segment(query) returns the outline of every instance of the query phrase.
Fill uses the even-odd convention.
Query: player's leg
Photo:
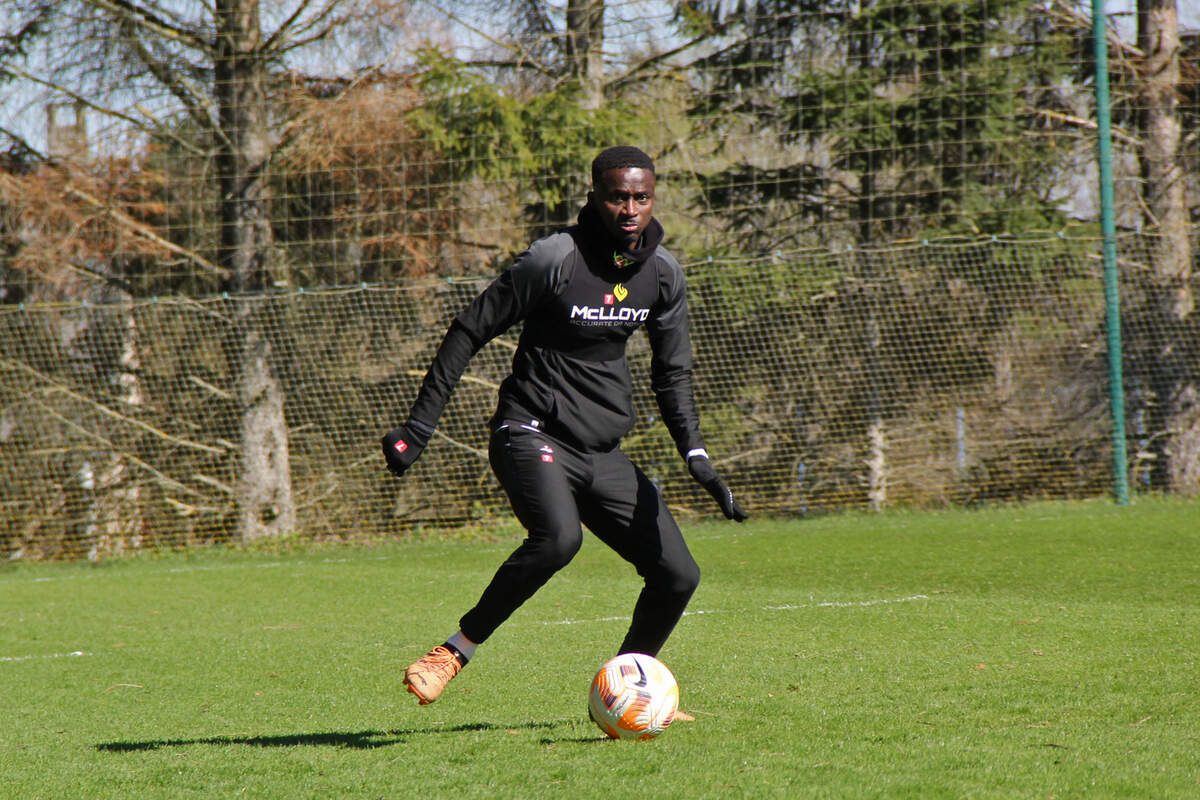
[[[461,640],[465,639],[471,652],[475,646],[484,642],[503,622],[576,554],[582,542],[582,531],[572,492],[572,484],[581,480],[583,462],[568,448],[540,433],[529,431],[514,423],[495,431],[489,444],[489,458],[494,471],[510,499],[515,514],[527,530],[527,536],[498,569],[475,606],[460,619],[460,631],[408,668],[406,682],[423,704],[435,701],[446,685],[466,663]]]
[[[572,488],[583,480],[585,465],[571,449],[540,433],[511,425],[493,435],[489,449],[492,468],[509,497],[514,513],[527,531],[527,536],[499,568],[477,604],[461,620],[462,631],[474,642],[481,643],[556,572],[570,562],[581,545],[583,534]]]
[[[630,628],[618,652],[639,652],[656,656],[682,615],[699,582],[700,571],[685,542],[681,532],[653,483],[619,449],[593,458],[594,477],[586,493],[581,493],[578,500],[582,520],[595,535],[633,565],[645,583],[635,605]]]

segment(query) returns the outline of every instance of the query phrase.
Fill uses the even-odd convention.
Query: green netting
[[[396,482],[381,469],[377,438],[402,418],[451,315],[532,239],[571,222],[588,192],[588,162],[602,146],[632,141],[654,155],[658,168],[656,212],[689,276],[703,426],[719,463],[750,508],[761,514],[1101,495],[1111,487],[1111,448],[1100,255],[1092,26],[1086,8],[1068,0],[630,0],[332,0],[328,3],[0,0],[0,468],[3,551],[25,557],[103,555],[132,548],[277,536],[366,537],[508,515],[483,457],[485,423],[517,333],[487,346],[473,363],[432,446],[408,480]],[[1200,19],[1192,5],[1167,2],[1136,18],[1112,8],[1107,41],[1122,303],[1128,463],[1134,490],[1200,493],[1200,315],[1195,309],[1200,198]],[[684,515],[714,512],[679,465],[637,369],[641,422],[626,444]]]
[[[1,533],[5,553],[32,556],[79,556],[139,547],[235,540],[242,409],[235,366],[239,361],[235,319],[246,319],[261,331],[282,388],[298,530],[305,535],[338,539],[387,535],[420,526],[450,526],[507,513],[507,504],[486,463],[486,424],[515,344],[515,331],[485,347],[472,362],[426,455],[402,481],[384,471],[377,439],[404,416],[448,321],[486,281],[466,279],[242,297],[31,306],[1,311],[0,479],[6,485]],[[759,514],[795,514],[854,507],[923,506],[1042,497],[1086,497],[1105,493],[1111,481],[1102,295],[1096,241],[1057,238],[920,244],[881,250],[788,253],[765,259],[711,260],[688,263],[701,421],[717,463],[748,508]],[[712,514],[712,502],[689,481],[648,394],[648,343],[639,335],[631,346],[640,422],[625,444],[684,516]]]

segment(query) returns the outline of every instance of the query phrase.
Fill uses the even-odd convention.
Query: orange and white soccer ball
[[[592,681],[589,696],[589,712],[592,719],[608,737],[616,739],[651,739],[661,734],[672,723],[678,707],[679,691],[675,677],[663,663],[648,654],[626,653],[612,658],[602,665]]]

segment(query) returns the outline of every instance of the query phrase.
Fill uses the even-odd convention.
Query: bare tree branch
[[[48,160],[48,156],[34,147],[20,135],[5,126],[0,125],[0,135],[4,135],[14,142],[19,147],[31,154],[38,160],[43,162]]]
[[[733,21],[732,17],[705,33],[675,47],[647,57],[631,65],[620,75],[606,82],[606,90],[610,88],[619,88],[646,78],[644,74],[648,70],[661,64],[671,58],[698,46],[712,41],[713,37],[726,33],[730,28]]]
[[[281,55],[296,49],[300,49],[307,46],[328,38],[332,32],[336,30],[344,24],[344,19],[337,18],[312,35],[302,38],[285,40],[285,44],[279,47],[277,51],[274,55]]]
[[[219,455],[226,455],[228,450],[177,437],[141,421],[116,412],[91,398],[74,391],[56,379],[26,364],[5,358],[0,358],[0,365],[12,370],[19,370],[28,373],[41,382],[49,386],[53,392],[64,394],[73,399],[90,406],[102,414],[120,422],[130,424],[166,441],[188,448]]]
[[[436,11],[492,44],[507,51],[517,54],[514,63],[518,65],[528,65],[547,75],[556,75],[561,71],[552,69],[536,57],[528,50],[515,44],[500,40],[466,21],[434,0],[420,0]]]
[[[1047,109],[1040,109],[1030,108],[1025,111],[1057,121],[1095,131],[1098,126],[1095,120],[1082,118]],[[1113,126],[1110,131],[1114,137],[1128,144],[1136,146],[1140,144],[1138,139],[1125,132],[1118,126]]]
[[[296,8],[293,12],[274,32],[267,36],[262,45],[262,52],[271,52],[275,47],[275,42],[284,38],[291,27],[310,5],[310,0],[303,0]],[[322,14],[330,13],[332,4],[327,4]]]
[[[339,4],[339,0],[329,0],[322,10],[293,31],[293,27],[310,5],[310,0],[304,0],[288,18],[267,38],[262,47],[263,53],[283,53],[305,44],[324,39],[335,29],[343,23],[342,18],[336,18],[322,27],[317,34],[297,39],[300,35],[319,26],[320,21],[331,18]]]
[[[133,47],[139,60],[143,63],[157,81],[169,91],[183,106],[193,120],[203,129],[219,136],[223,135],[217,122],[215,113],[206,95],[193,90],[186,77],[181,75],[171,64],[156,57],[144,44],[140,37],[131,36],[127,38]]]
[[[196,154],[204,154],[203,150],[172,133],[166,127],[147,127],[142,120],[115,109],[99,105],[81,94],[61,84],[34,75],[9,62],[0,62],[0,70],[4,70],[33,83],[53,90],[100,114],[129,123],[142,132],[154,137],[168,139]]]
[[[194,251],[187,249],[159,236],[153,229],[137,221],[82,190],[68,185],[64,191],[102,211],[117,223],[139,236],[149,240],[171,252],[186,258],[213,274],[223,278],[228,277],[228,270],[210,261]]]
[[[154,13],[151,9],[136,5],[125,0],[81,0],[87,5],[116,14],[147,31],[185,45],[211,55],[213,48],[211,41],[198,32],[170,23]]]

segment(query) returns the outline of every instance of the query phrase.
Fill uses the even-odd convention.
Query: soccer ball
[[[592,719],[608,737],[616,739],[651,739],[661,734],[671,723],[678,707],[679,693],[677,682],[668,668],[653,656],[637,653],[625,653],[610,659],[601,666],[592,681],[589,696],[589,713]]]

